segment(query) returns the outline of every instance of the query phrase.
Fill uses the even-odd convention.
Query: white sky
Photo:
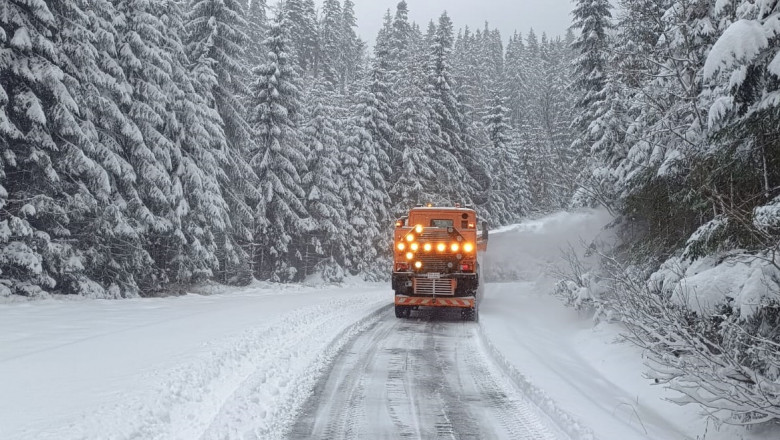
[[[488,21],[491,28],[499,28],[505,41],[516,30],[525,34],[533,27],[538,36],[545,31],[549,36],[564,35],[571,22],[570,12],[573,6],[572,0],[406,0],[409,8],[410,20],[419,23],[424,32],[430,19],[437,20],[443,11],[447,11],[454,23],[455,32],[467,24],[472,30],[484,27],[484,22]],[[384,13],[389,8],[393,15],[399,0],[354,0],[360,36],[372,46],[378,31],[382,25]]]

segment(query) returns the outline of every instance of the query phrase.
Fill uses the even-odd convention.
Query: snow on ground
[[[249,434],[259,438],[272,438],[288,423],[295,409],[305,401],[320,372],[343,344],[378,316],[376,312],[387,311],[391,292],[385,285],[360,285],[341,288],[263,287],[223,295],[113,301],[78,300],[72,301],[53,300],[0,305],[0,439],[195,439],[206,433],[206,438],[234,438]]]
[[[261,285],[213,294],[156,299],[110,300],[58,299],[0,304],[0,440],[53,439],[271,439],[283,437],[333,360],[357,335],[372,331],[380,320],[392,317],[392,292],[386,283],[320,287]],[[590,318],[568,309],[547,294],[552,284],[545,273],[561,262],[560,251],[572,244],[579,253],[610,219],[600,211],[556,215],[493,232],[483,269],[488,280],[477,332],[497,366],[573,439],[768,440],[779,436],[726,427],[717,432],[697,406],[679,407],[663,399],[674,395],[644,378],[641,350],[616,341],[621,327],[609,323],[594,327]]]
[[[491,235],[487,265],[483,270],[503,282],[488,283],[480,311],[481,332],[495,358],[536,403],[555,419],[588,426],[596,438],[608,440],[633,439],[671,440],[694,439],[721,440],[777,439],[777,433],[747,432],[740,428],[724,426],[718,431],[697,406],[679,406],[666,400],[677,395],[643,377],[644,367],[641,349],[620,340],[621,325],[601,323],[594,327],[592,318],[566,307],[548,293],[552,284],[548,274],[552,267],[562,265],[560,251],[571,245],[581,257],[591,239],[608,240],[608,235],[600,229],[609,222],[609,216],[602,212],[585,211],[571,214],[563,213],[497,231]]]

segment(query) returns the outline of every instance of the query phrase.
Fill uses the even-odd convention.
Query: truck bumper
[[[456,273],[443,275],[439,280],[443,281],[450,280],[455,280],[455,285],[454,296],[459,298],[475,296],[479,283],[479,278],[477,274],[471,273]],[[410,272],[394,272],[392,275],[392,287],[396,294],[401,295],[414,296],[414,278],[426,278],[425,274],[417,274]]]
[[[469,308],[474,308],[476,304],[476,297],[419,297],[415,296],[395,295],[395,305],[400,306],[440,307]]]

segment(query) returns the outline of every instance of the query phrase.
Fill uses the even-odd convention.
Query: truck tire
[[[475,308],[464,308],[466,309],[462,309],[461,314],[463,320],[466,321],[475,321],[475,323],[478,319],[478,310]]]
[[[411,308],[406,306],[400,306],[396,305],[395,308],[395,316],[398,318],[407,318],[410,316]]]

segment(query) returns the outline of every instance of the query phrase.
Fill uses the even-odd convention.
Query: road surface
[[[477,323],[461,321],[459,314],[437,309],[433,311],[414,311],[410,319],[398,320],[391,313],[350,343],[333,362],[331,369],[318,384],[293,427],[288,438],[341,439],[527,439],[539,440],[567,438],[557,426],[528,400],[492,361],[480,338]]]

